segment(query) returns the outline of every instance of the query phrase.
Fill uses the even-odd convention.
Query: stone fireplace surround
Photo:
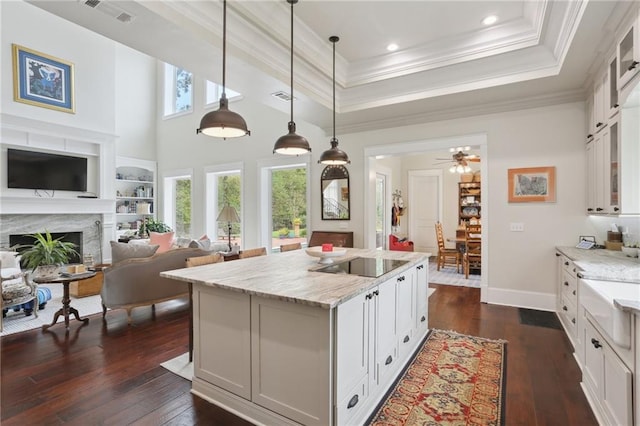
[[[0,216],[0,247],[3,249],[9,249],[9,236],[19,234],[32,234],[38,232],[43,232],[46,230],[52,233],[82,232],[82,251],[84,255],[92,254],[95,263],[103,263],[105,254],[100,251],[100,232],[102,231],[103,215],[99,214],[5,214]],[[99,224],[95,224],[98,220]]]

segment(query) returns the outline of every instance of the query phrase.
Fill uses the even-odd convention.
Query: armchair
[[[406,239],[400,239],[396,236],[390,233],[389,238],[389,250],[398,251],[403,251],[414,252],[414,243]]]
[[[37,285],[29,280],[27,274],[20,270],[18,262],[13,253],[5,255],[5,251],[0,258],[0,286],[2,297],[2,318],[4,318],[9,308],[14,307],[19,307],[24,304],[24,311],[26,316],[30,316],[34,311],[37,318],[38,314],[37,310],[38,298]],[[3,319],[0,318],[0,332],[3,328]]]

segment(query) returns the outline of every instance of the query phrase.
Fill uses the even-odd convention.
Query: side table
[[[53,278],[34,278],[34,282],[41,284],[47,283],[62,284],[63,286],[63,295],[62,302],[63,306],[55,313],[52,323],[47,325],[43,325],[41,329],[46,330],[57,323],[58,318],[62,315],[65,321],[65,326],[68,331],[69,327],[69,318],[70,314],[74,315],[77,320],[86,324],[90,320],[87,318],[81,318],[78,311],[74,308],[70,306],[70,298],[69,285],[71,282],[84,280],[92,278],[96,276],[96,272],[84,272],[84,273],[60,275],[60,276]]]

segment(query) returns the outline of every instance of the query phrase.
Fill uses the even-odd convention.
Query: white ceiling
[[[433,120],[583,99],[591,74],[613,42],[614,32],[634,3],[630,1],[549,1],[466,1],[300,0],[294,7],[294,94],[296,98],[294,117],[331,129],[332,85],[332,47],[328,36],[337,35],[336,93],[337,127],[339,133],[418,123]],[[39,0],[30,3],[161,60],[175,64],[221,83],[222,1],[104,1],[94,9],[86,5],[84,0]],[[290,104],[270,95],[278,91],[290,92],[290,5],[284,0],[229,0],[227,4],[227,85],[253,101],[263,103],[288,113]],[[480,21],[492,13],[500,18],[494,26],[486,27]],[[113,17],[122,10],[134,17],[130,23],[123,23]],[[385,46],[391,42],[399,44],[397,52],[387,52]]]

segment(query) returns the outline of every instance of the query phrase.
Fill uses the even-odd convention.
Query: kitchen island
[[[163,272],[162,276],[193,283],[194,351],[194,372],[192,393],[257,424],[294,424],[317,425],[364,424],[429,330],[427,317],[428,253],[348,249],[344,257],[334,259],[335,263],[358,257],[377,259],[382,266],[384,258],[396,260],[393,269],[376,278],[342,273],[326,273],[316,271],[324,266],[301,250],[179,270]]]

